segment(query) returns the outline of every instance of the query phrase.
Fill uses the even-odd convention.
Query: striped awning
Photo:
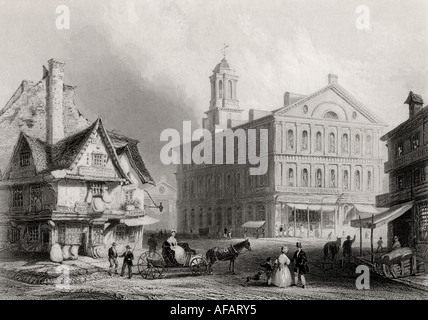
[[[362,219],[360,224],[360,219],[351,220],[351,226],[359,229],[361,225],[362,228],[375,228],[387,224],[387,223],[396,219],[413,207],[413,201],[405,203],[397,205],[392,207],[385,211],[377,214],[372,213],[373,217],[369,217]]]

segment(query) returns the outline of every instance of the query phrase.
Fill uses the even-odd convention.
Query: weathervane
[[[226,52],[226,48],[230,47],[228,46],[230,45],[226,45],[225,42],[222,51],[221,49],[224,58],[225,60]]]

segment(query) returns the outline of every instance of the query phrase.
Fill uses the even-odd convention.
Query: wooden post
[[[323,208],[321,205],[320,216],[320,235],[322,240],[323,236],[323,218],[322,220],[323,214],[322,216],[323,212]]]
[[[374,218],[374,214],[372,214],[372,218],[371,231],[371,261],[373,264],[374,260],[374,251],[373,236],[373,232]]]
[[[307,236],[309,239],[310,231],[310,218],[309,209],[309,205],[307,208],[307,221],[308,227],[307,232]]]
[[[362,255],[362,228],[361,221],[361,217],[359,214],[359,218],[360,232],[360,258]]]
[[[294,237],[296,237],[296,230],[297,222],[296,213],[296,209],[294,206]]]

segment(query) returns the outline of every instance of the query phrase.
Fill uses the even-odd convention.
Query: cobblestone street
[[[93,274],[99,275],[88,277],[87,281],[72,283],[68,290],[57,290],[54,284],[40,285],[33,285],[13,280],[3,272],[0,279],[0,294],[3,299],[122,299],[140,300],[165,299],[172,300],[179,299],[200,300],[231,300],[242,299],[246,300],[293,299],[305,300],[316,299],[385,299],[386,295],[390,299],[428,299],[428,292],[399,283],[395,281],[383,278],[376,274],[371,274],[370,283],[370,290],[356,290],[355,281],[357,276],[354,268],[341,268],[336,264],[332,270],[328,269],[322,269],[321,260],[321,249],[324,242],[316,241],[303,241],[303,246],[307,253],[310,261],[310,273],[307,277],[308,284],[306,289],[294,286],[286,288],[268,287],[264,280],[246,282],[246,277],[253,275],[259,270],[259,265],[268,256],[275,257],[278,253],[280,246],[285,244],[289,246],[289,256],[293,254],[295,239],[286,238],[276,239],[250,239],[253,251],[243,251],[236,261],[236,275],[228,274],[228,262],[216,262],[213,267],[213,275],[193,276],[188,268],[170,268],[164,279],[146,280],[139,275],[135,266],[133,279],[129,279],[114,275],[109,277],[106,270],[108,263],[104,261],[95,261],[101,268]],[[216,245],[223,247],[239,240],[186,240],[197,253],[201,253]],[[136,260],[140,254],[136,252]]]

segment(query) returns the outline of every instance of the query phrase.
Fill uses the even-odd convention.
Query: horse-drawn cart
[[[394,278],[405,277],[410,275],[414,275],[418,273],[425,272],[424,267],[423,261],[418,261],[415,255],[410,248],[405,247],[396,249],[387,254],[377,257],[374,262],[376,272],[389,278]]]
[[[177,245],[182,247],[186,253],[185,264],[179,264],[175,259],[172,252],[166,249],[165,244],[162,249],[162,255],[155,251],[146,251],[140,256],[137,263],[138,271],[143,278],[148,279],[156,279],[163,278],[168,272],[169,268],[174,268],[189,269],[192,275],[202,275],[207,273],[207,262],[202,254],[196,254],[196,251],[190,248],[187,243],[178,243]]]

